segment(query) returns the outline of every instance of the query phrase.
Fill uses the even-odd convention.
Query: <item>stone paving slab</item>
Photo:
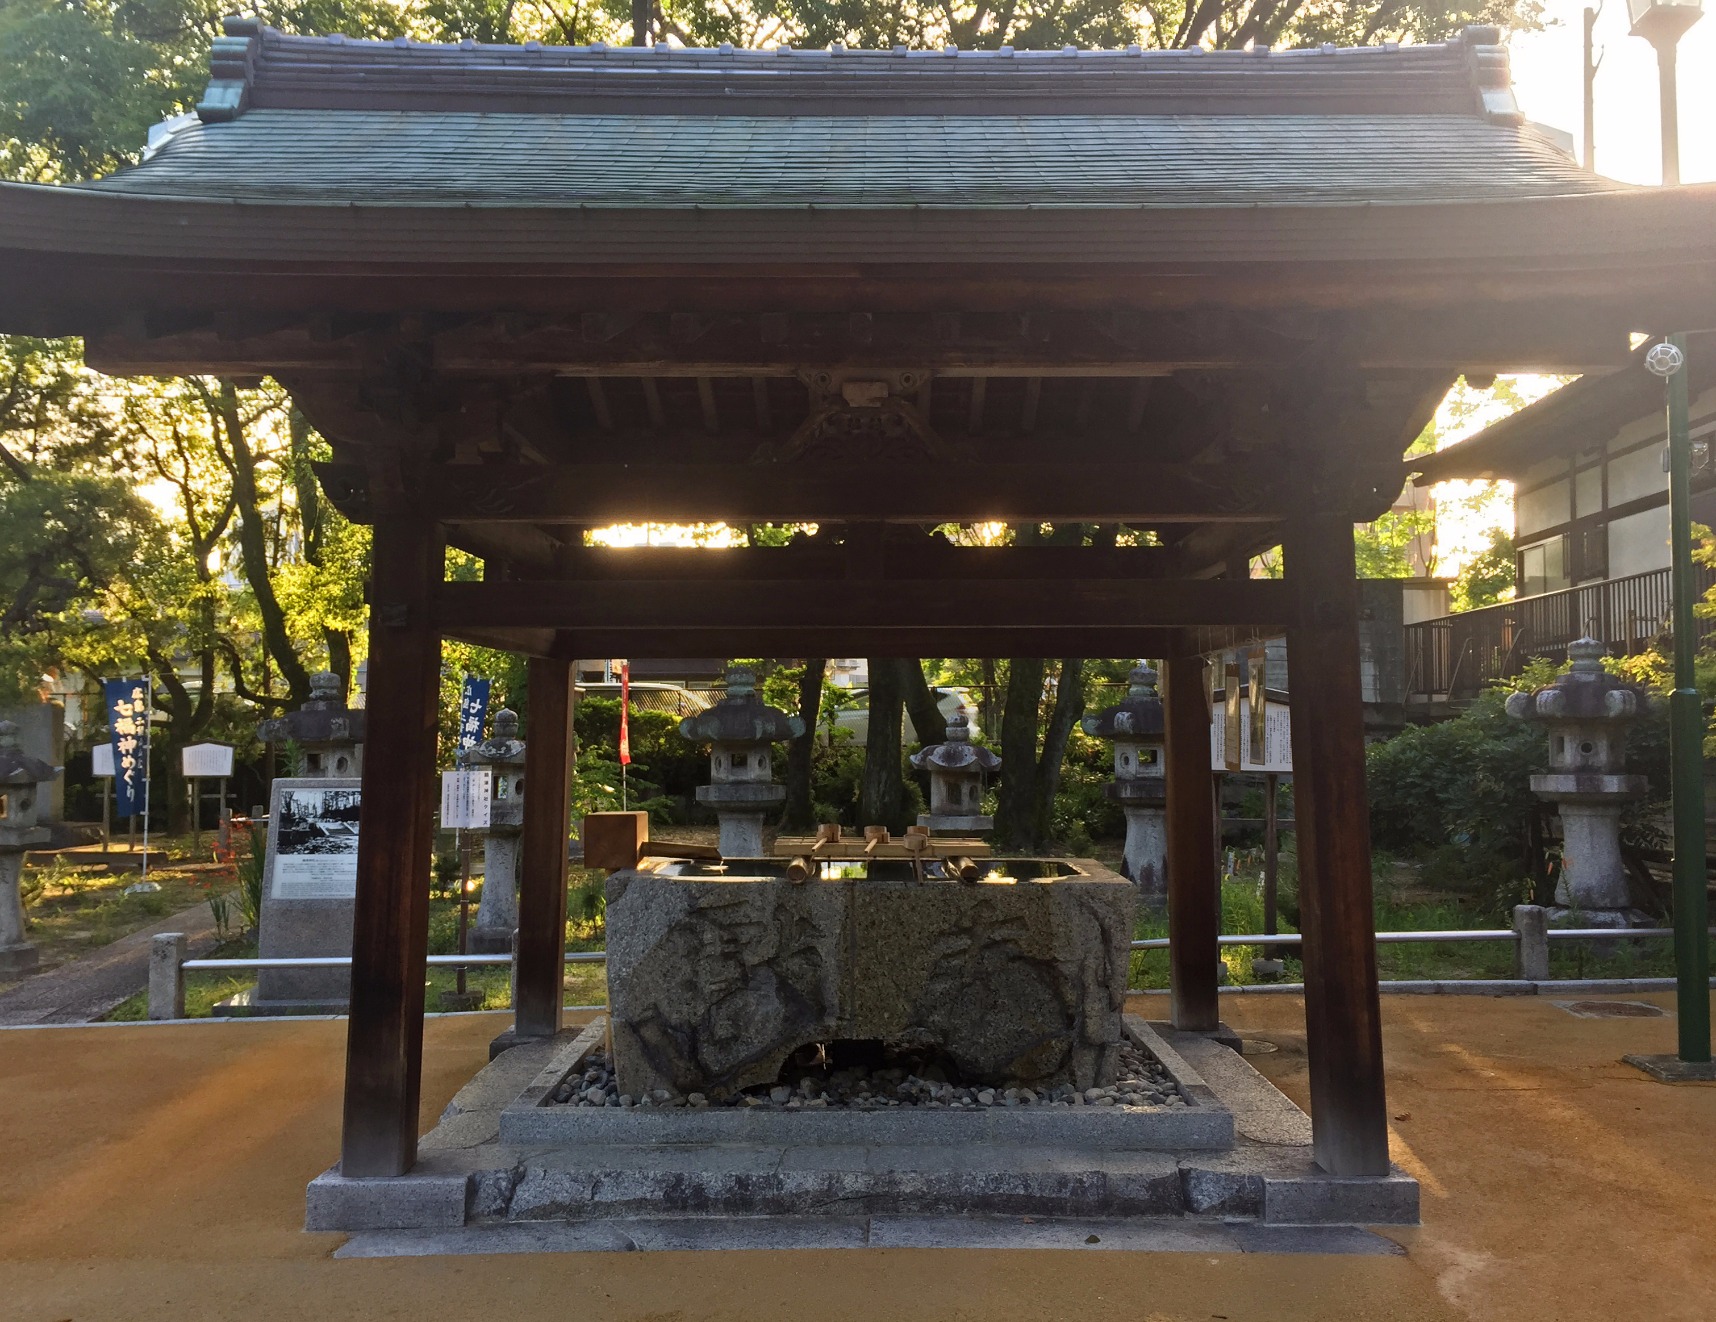
[[[88,1023],[102,1018],[124,1001],[147,986],[150,949],[155,934],[183,931],[188,937],[188,958],[199,958],[220,943],[208,902],[204,902],[160,919],[82,957],[30,977],[0,994],[0,1026]]]

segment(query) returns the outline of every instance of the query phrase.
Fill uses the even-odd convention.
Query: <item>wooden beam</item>
[[[1165,768],[1171,1015],[1174,1027],[1192,1031],[1214,1031],[1219,1025],[1217,965],[1219,961],[1220,887],[1217,853],[1215,784],[1211,766],[1210,709],[1202,656],[1189,651],[1186,639],[1163,662],[1163,691],[1166,743]]]
[[[919,536],[903,543],[889,539],[879,546],[859,543],[850,527],[843,543],[821,535],[784,547],[689,548],[565,546],[553,557],[552,570],[513,577],[620,581],[653,580],[703,581],[842,580],[847,578],[897,580],[935,578],[951,580],[1072,579],[1142,579],[1163,577],[1175,558],[1163,547],[1075,547],[1049,546],[963,547],[936,537]],[[492,525],[463,525],[485,530]]]
[[[1339,1176],[1381,1176],[1389,1171],[1388,1133],[1377,978],[1354,551],[1350,522],[1318,514],[1308,501],[1305,514],[1289,523],[1284,544],[1286,579],[1297,595],[1299,614],[1287,633],[1294,711],[1292,734],[1309,1075],[1315,1160],[1327,1173]]]
[[[448,582],[437,585],[434,621],[443,628],[607,628],[636,633],[753,628],[866,630],[882,634],[899,629],[933,630],[952,637],[964,632],[1031,628],[1100,631],[1117,627],[1219,625],[1267,628],[1286,626],[1292,602],[1285,584],[1271,580],[965,580],[921,579],[894,581],[849,579],[837,588],[806,580],[699,581],[628,580],[567,580],[487,583]]]
[[[416,1158],[428,926],[428,887],[432,855],[440,643],[429,609],[429,586],[442,577],[442,542],[432,524],[393,511],[376,523],[372,555],[368,727],[357,865],[341,1169],[347,1178],[397,1176],[411,1170]]]
[[[569,659],[593,656],[626,656],[637,659],[695,656],[745,656],[788,657],[817,654],[895,657],[952,656],[979,658],[1071,655],[1119,659],[1162,655],[1189,632],[1197,634],[1200,652],[1255,645],[1280,630],[1211,627],[1192,631],[1131,626],[1094,629],[1040,628],[943,630],[933,628],[881,630],[861,627],[736,627],[686,630],[571,627],[554,632],[454,625],[448,627],[447,637],[525,655],[551,654]]]
[[[943,376],[1149,376],[1268,367],[1298,369],[1316,356],[1306,349],[1342,338],[1360,347],[1353,367],[1364,371],[1442,367],[1452,371],[1597,371],[1624,363],[1629,342],[1612,328],[1621,315],[1605,307],[1582,319],[1545,304],[1509,305],[1487,291],[1452,297],[1453,307],[1338,312],[1314,307],[1227,307],[1212,287],[1204,307],[1148,312],[1110,310],[1127,293],[1098,284],[1053,294],[1086,306],[1056,310],[1043,290],[1031,291],[1035,310],[960,313],[957,336],[947,336],[936,313],[908,309],[871,315],[867,337],[854,339],[852,314],[798,310],[707,311],[696,315],[706,328],[693,338],[673,335],[674,320],[691,314],[658,311],[569,316],[546,309],[536,315],[456,316],[428,344],[429,365],[439,374],[466,376],[791,376],[807,367],[881,372],[907,363]],[[212,373],[253,375],[306,370],[348,374],[376,370],[398,339],[397,317],[372,316],[349,336],[317,334],[321,314],[305,310],[296,325],[290,307],[244,316],[187,313],[186,324],[109,325],[88,336],[89,364],[113,375]],[[648,301],[653,295],[636,278],[600,292],[603,299]],[[916,275],[890,282],[895,301],[925,298],[925,282]],[[813,299],[830,291],[799,292],[780,285],[779,299]],[[493,285],[486,284],[470,306],[493,308]],[[1147,285],[1131,296],[1140,301],[1161,298],[1161,287]],[[743,277],[752,292],[769,281],[760,273]],[[1241,304],[1260,299],[1254,287],[1241,294]],[[578,306],[578,292],[559,295]]]
[[[563,998],[569,819],[573,749],[572,721],[575,699],[573,667],[570,660],[533,657],[527,663],[529,722],[526,749],[524,818],[520,842],[521,859],[515,1037],[519,1041],[552,1037],[560,1029]]]
[[[432,466],[423,472],[427,513],[445,522],[587,523],[650,522],[878,521],[919,524],[1030,520],[1145,523],[1272,522],[1286,512],[1282,476],[1259,464],[1241,472],[1229,466],[1137,463],[907,463],[884,465],[853,462],[834,469],[819,465],[713,463]],[[1057,453],[1046,439],[1044,454]]]

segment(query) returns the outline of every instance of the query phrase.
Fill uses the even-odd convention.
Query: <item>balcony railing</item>
[[[1629,654],[1645,649],[1668,629],[1671,600],[1671,571],[1663,569],[1558,591],[1405,626],[1406,701],[1462,701],[1476,696],[1486,685],[1515,677],[1533,659],[1564,660],[1568,644],[1588,632],[1610,644],[1612,651]],[[1696,565],[1695,574],[1700,595],[1716,583],[1716,571]],[[1716,631],[1716,619],[1697,620],[1699,643]]]

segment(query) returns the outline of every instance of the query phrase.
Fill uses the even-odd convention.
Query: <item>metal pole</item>
[[[1265,821],[1263,895],[1264,933],[1272,936],[1277,933],[1278,919],[1278,861],[1279,857],[1278,804],[1279,773],[1269,772],[1265,774],[1265,796],[1264,811]],[[1265,958],[1275,959],[1280,957],[1273,945],[1265,945],[1263,953]]]
[[[112,783],[112,777],[103,777],[102,838],[102,851],[104,855],[110,852],[111,847]]]
[[[471,850],[469,843],[464,841],[461,830],[456,834],[460,865],[460,890],[458,910],[458,951],[460,955],[468,954],[468,921]],[[457,967],[456,980],[457,995],[464,996],[467,991],[467,967],[462,964]]]
[[[1595,171],[1594,131],[1594,85],[1598,62],[1594,60],[1594,28],[1598,13],[1597,9],[1586,7],[1583,12],[1583,162],[1585,169]]]
[[[1662,183],[1666,186],[1678,185],[1680,181],[1680,168],[1678,143],[1677,54],[1677,38],[1657,42],[1659,77],[1662,161]]]
[[[1667,423],[1670,461],[1670,495],[1675,687],[1670,697],[1673,828],[1673,908],[1677,971],[1679,1059],[1689,1062],[1710,1062],[1708,907],[1703,789],[1703,713],[1695,675],[1696,644],[1693,607],[1698,597],[1692,558],[1689,413],[1687,369],[1684,363],[1685,336],[1675,334],[1668,339],[1682,354],[1682,365],[1667,378]],[[1671,47],[1664,68],[1666,81],[1673,66]],[[1665,120],[1664,142],[1674,138]]]

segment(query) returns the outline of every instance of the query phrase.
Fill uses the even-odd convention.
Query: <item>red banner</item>
[[[629,700],[630,668],[629,661],[624,661],[621,668],[621,706],[618,744],[620,765],[627,766],[631,761],[629,738]]]

